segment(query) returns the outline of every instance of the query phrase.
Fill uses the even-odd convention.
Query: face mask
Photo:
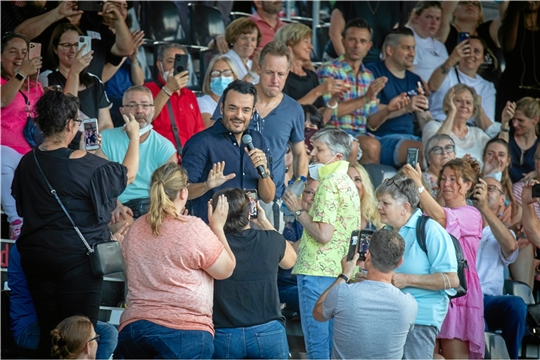
[[[168,75],[169,75],[169,71],[164,72],[163,69],[163,67],[161,63],[160,64],[160,68],[163,75],[162,76],[165,81],[167,81]]]
[[[322,164],[310,164],[308,167],[309,177],[310,177],[316,180],[319,180],[319,173],[318,171],[320,167],[325,166]]]
[[[146,126],[140,129],[139,134],[141,136],[150,131],[153,127],[153,125],[151,124],[147,124]]]
[[[233,77],[228,77],[222,76],[224,77],[211,78],[210,84],[210,88],[213,93],[219,96],[221,96],[227,87],[234,79]]]
[[[337,155],[337,154],[333,156],[328,162],[323,165],[325,165],[329,164]]]

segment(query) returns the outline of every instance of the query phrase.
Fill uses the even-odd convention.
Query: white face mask
[[[141,136],[148,132],[152,129],[153,129],[153,125],[151,124],[147,124],[147,125],[140,129],[139,131],[139,135]]]
[[[167,71],[165,72],[163,68],[162,64],[160,61],[160,66],[162,74],[163,79],[166,81],[168,77],[169,73],[169,71]]]
[[[324,164],[325,165],[329,164],[337,155],[337,154],[333,156],[329,161]]]

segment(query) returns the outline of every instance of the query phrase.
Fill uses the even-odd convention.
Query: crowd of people
[[[126,0],[109,0],[98,12],[82,11],[77,1],[2,3],[2,26],[12,26],[1,40],[1,123],[2,207],[9,223],[9,237],[15,241],[9,264],[11,333],[16,344],[43,358],[261,358],[288,359],[289,353],[283,308],[299,315],[308,359],[353,358],[484,358],[484,330],[500,330],[511,358],[517,358],[526,326],[527,307],[520,297],[503,295],[504,273],[534,289],[540,249],[540,131],[540,61],[535,60],[535,49],[540,49],[540,1],[498,1],[499,17],[485,22],[480,1],[422,1],[413,3],[404,18],[402,1],[335,2],[322,65],[311,63],[313,30],[304,24],[280,20],[283,1],[253,1],[253,15],[234,19],[207,46],[215,52],[205,71],[201,95],[190,90],[194,68],[176,69],[176,59],[191,55],[187,46],[171,42],[158,46],[154,64],[147,64],[137,13]],[[110,239],[120,241],[126,268],[126,305],[118,328],[98,320],[104,279],[94,275],[85,248]],[[392,166],[398,174],[375,184],[366,169],[372,164]],[[367,252],[349,249],[358,231],[373,232]],[[409,148],[418,149],[417,163],[409,163]],[[302,181],[301,195],[286,187]],[[95,128],[84,128],[85,119],[95,119]],[[466,281],[466,294],[455,292]],[[460,269],[461,254],[469,266]],[[36,43],[45,51],[35,54]],[[81,47],[82,36],[91,39]]]

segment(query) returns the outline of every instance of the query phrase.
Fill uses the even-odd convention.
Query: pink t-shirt
[[[274,36],[279,29],[285,25],[278,17],[275,28],[271,26],[271,25],[261,18],[259,14],[256,12],[248,18],[252,19],[256,23],[262,35],[262,38],[260,43],[256,50],[261,49],[270,42],[274,41]]]
[[[32,149],[23,135],[23,130],[27,120],[26,101],[19,91],[10,104],[0,109],[1,117],[0,121],[1,125],[1,132],[0,141],[1,145],[7,146],[24,155]],[[29,99],[31,108],[33,108],[38,99],[44,94],[43,89],[40,83],[31,82],[29,90],[23,92]],[[9,81],[1,77],[0,84],[2,86]]]
[[[159,325],[174,329],[207,331],[214,335],[212,318],[213,296],[213,279],[205,270],[214,264],[223,251],[223,244],[201,219],[191,216],[183,216],[186,222],[169,217],[165,218],[159,230],[160,236],[152,235],[151,227],[146,215],[136,220],[123,242],[122,248],[126,264],[126,275],[129,292],[127,298],[127,308],[121,316],[119,331],[130,323],[140,320],[147,320]]]
[[[520,181],[513,184],[513,194],[516,201],[519,205],[522,205],[522,192],[525,185],[525,183]],[[533,206],[536,214],[540,219],[540,206],[538,202],[537,202],[533,204]]]

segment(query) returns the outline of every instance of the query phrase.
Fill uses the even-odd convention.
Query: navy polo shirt
[[[388,81],[383,89],[379,92],[378,97],[380,100],[380,104],[387,105],[395,97],[404,92],[411,96],[417,95],[417,82],[422,80],[419,76],[407,70],[405,77],[402,79],[395,77],[386,66],[384,60],[366,64],[366,68],[373,72],[374,77],[377,78],[384,76],[388,78]],[[413,113],[407,113],[398,117],[386,120],[374,133],[377,136],[383,136],[393,134],[405,134],[414,135],[414,117]]]
[[[208,223],[207,213],[208,209],[208,202],[216,192],[222,189],[232,188],[251,189],[258,189],[258,183],[259,177],[258,173],[245,149],[245,145],[239,145],[235,136],[224,127],[221,121],[216,121],[213,126],[192,136],[186,143],[183,150],[182,165],[187,171],[189,183],[200,183],[205,182],[214,163],[225,161],[224,176],[233,173],[237,176],[216,188],[210,190],[200,197],[192,201],[192,215],[199,217]],[[244,133],[252,136],[253,145],[266,153],[268,163],[269,156],[266,144],[260,133],[248,129]]]
[[[302,107],[298,102],[287,95],[283,93],[283,98],[280,104],[275,108],[264,118],[259,115],[258,110],[254,112],[249,125],[249,129],[261,133],[265,140],[271,155],[269,159],[269,167],[273,175],[273,179],[276,186],[275,198],[281,198],[285,190],[284,180],[285,176],[285,154],[289,143],[293,144],[304,141],[305,137],[304,129],[305,115]],[[221,98],[211,119],[217,120],[222,117],[220,110]]]

